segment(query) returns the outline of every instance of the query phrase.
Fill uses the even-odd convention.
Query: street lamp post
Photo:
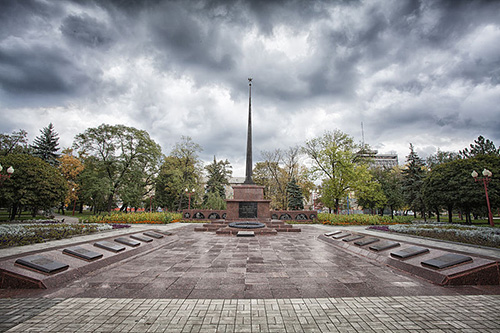
[[[492,173],[492,172],[487,169],[484,169],[482,173],[484,177],[480,178],[478,178],[478,173],[474,170],[471,174],[475,181],[476,182],[482,181],[484,185],[486,197],[487,206],[488,210],[488,219],[489,223],[493,228],[494,224],[491,209],[490,204],[487,187],[487,184],[491,181]]]
[[[191,199],[191,195],[194,194],[195,190],[194,188],[190,191],[189,192],[188,188],[185,189],[186,194],[188,194],[189,199],[188,204],[188,208],[190,211]]]
[[[75,214],[76,203],[77,195],[75,189],[76,188],[72,188],[72,190],[74,198],[74,203],[72,215],[74,216]]]
[[[1,172],[3,169],[3,168],[0,164],[0,185],[3,184],[4,181],[8,179],[10,179],[11,175],[14,173],[14,169],[11,165],[6,171],[6,174],[1,174]]]

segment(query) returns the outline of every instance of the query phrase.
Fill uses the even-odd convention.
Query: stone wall
[[[308,210],[298,211],[286,210],[288,211],[269,211],[269,218],[272,220],[295,221],[311,221],[317,218],[317,211],[312,210]],[[227,215],[226,210],[219,210],[197,209],[191,209],[189,210],[183,210],[183,218],[187,220],[225,220]]]

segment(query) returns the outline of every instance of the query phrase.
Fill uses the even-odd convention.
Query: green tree
[[[315,186],[310,179],[310,175],[306,167],[299,162],[301,151],[300,147],[296,146],[285,150],[277,149],[273,151],[262,151],[261,153],[265,162],[260,162],[255,165],[253,173],[253,178],[257,185],[265,186],[265,197],[271,200],[271,207],[274,209],[286,209],[289,207],[288,203],[287,186],[293,178],[301,189],[303,197],[309,197],[309,191]]]
[[[32,154],[35,156],[40,158],[48,163],[53,166],[58,166],[58,159],[60,155],[56,152],[59,150],[58,145],[59,138],[57,133],[55,131],[52,122],[49,125],[41,130],[41,135],[35,138],[32,147]]]
[[[394,218],[394,211],[402,208],[404,204],[403,196],[402,183],[402,175],[401,171],[399,167],[395,167],[391,169],[383,168],[376,168],[371,170],[372,175],[380,185],[386,200],[385,203],[389,209],[391,213],[391,218]]]
[[[482,183],[475,182],[471,176],[471,172],[474,170],[481,172],[484,168],[488,169],[493,172],[493,177],[488,186],[488,192],[492,209],[497,209],[500,205],[500,156],[484,154],[481,154],[474,157],[456,160],[437,166],[433,169],[425,180],[423,191],[427,201],[436,207],[442,206],[448,210],[449,221],[451,221],[452,211],[455,208],[460,210],[466,218],[466,223],[471,224],[471,214],[487,216],[485,193]]]
[[[145,196],[151,189],[156,175],[162,154],[160,146],[152,139],[146,131],[140,130],[122,125],[109,125],[103,124],[96,128],[90,128],[75,137],[74,148],[92,160],[84,166],[89,169],[85,176],[97,177],[105,177],[109,192],[106,201],[106,210],[111,211],[120,194],[124,195],[130,187],[139,186]]]
[[[437,153],[431,155],[427,157],[425,162],[426,162],[427,167],[431,170],[436,166],[441,164],[455,160],[459,158],[459,154],[455,152],[447,151],[442,151],[438,149]]]
[[[457,172],[456,167],[459,164],[450,162],[439,164],[433,167],[428,175],[425,179],[423,185],[423,195],[426,205],[435,211],[438,221],[440,221],[440,211],[443,207],[447,210],[449,223],[452,223],[453,208],[458,204],[460,200],[459,196],[461,191],[460,176],[457,177]]]
[[[84,159],[84,169],[78,176],[77,181],[79,189],[78,196],[83,202],[91,207],[94,214],[107,210],[108,206],[108,198],[113,192],[113,185],[110,178],[109,178],[105,168],[102,167],[102,162],[97,158],[93,156],[89,156]]]
[[[207,183],[205,187],[205,193],[203,199],[203,204],[205,208],[212,209],[225,209],[225,186],[229,184],[229,180],[232,174],[231,168],[230,164],[228,160],[222,161],[217,161],[214,155],[214,161],[210,164],[205,167],[208,177]]]
[[[301,190],[294,177],[292,177],[291,181],[287,184],[286,193],[287,191],[288,204],[288,208],[292,210],[301,210],[305,209],[303,204],[304,198]]]
[[[15,131],[10,134],[0,134],[0,155],[6,156],[14,153],[18,154],[23,153],[27,153],[29,150],[28,145],[27,132],[24,130],[18,130],[20,131]]]
[[[327,132],[322,136],[307,141],[303,149],[306,154],[312,159],[314,164],[311,171],[318,178],[323,178],[322,187],[321,200],[326,207],[335,208],[335,212],[339,212],[339,205],[340,201],[353,191],[362,191],[361,187],[365,185],[358,179],[364,179],[367,172],[366,160],[357,153],[362,147],[354,142],[353,138],[339,130],[332,132]]]
[[[491,155],[500,156],[500,147],[495,147],[494,143],[488,139],[486,139],[482,136],[479,136],[475,141],[474,139],[474,144],[470,144],[470,148],[466,148],[458,152],[461,158],[469,158],[474,157],[480,155]]]
[[[160,169],[158,177],[156,181],[155,198],[157,202],[171,210],[177,210],[179,211],[188,206],[188,198],[185,189],[199,189],[200,185],[200,177],[202,168],[198,155],[202,150],[201,146],[193,142],[190,137],[182,136],[180,141],[176,143],[169,156],[166,157]],[[196,202],[196,198],[192,199],[192,203]]]
[[[6,179],[0,188],[0,202],[10,207],[10,219],[13,220],[22,207],[30,208],[34,215],[38,209],[50,210],[51,208],[64,200],[67,190],[66,180],[62,176],[59,171],[40,159],[27,154],[10,154],[0,159],[0,164],[12,166],[15,170],[10,179]]]
[[[406,165],[402,172],[403,174],[403,182],[402,184],[404,197],[407,204],[414,212],[415,218],[418,211],[422,212],[423,219],[426,219],[425,213],[426,209],[422,191],[423,182],[426,176],[426,171],[424,162],[415,151],[413,146],[410,142],[410,153],[406,158]]]
[[[365,209],[370,209],[373,214],[377,210],[381,210],[381,215],[383,215],[383,210],[387,203],[387,199],[383,191],[381,183],[377,181],[372,172],[371,173],[365,165],[363,166],[358,166],[357,175],[357,179],[358,185],[356,186],[355,195],[358,200],[358,204]],[[361,169],[365,168],[365,170]]]

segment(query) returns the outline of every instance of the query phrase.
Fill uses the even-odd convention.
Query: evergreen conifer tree
[[[55,132],[52,122],[49,125],[41,130],[41,135],[35,138],[32,145],[33,155],[40,158],[45,161],[54,166],[58,165],[58,158],[60,155],[56,152],[59,150],[58,145],[59,138],[57,132]]]
[[[304,209],[303,202],[303,196],[302,192],[295,179],[296,178],[292,178],[292,179],[287,185],[286,191],[287,189],[288,205],[289,209],[294,210],[302,210]]]
[[[404,196],[407,204],[412,208],[416,217],[416,211],[421,211],[425,220],[425,204],[423,199],[422,188],[426,175],[425,164],[415,151],[413,146],[410,142],[410,153],[407,157],[406,162],[406,167],[403,171],[403,184],[402,182]]]

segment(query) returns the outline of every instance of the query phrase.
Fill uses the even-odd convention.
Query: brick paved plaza
[[[251,238],[217,236],[213,233],[193,231],[194,225],[166,225],[174,234],[173,241],[152,252],[135,256],[87,274],[81,278],[55,289],[45,290],[0,290],[0,331],[19,332],[300,332],[402,332],[410,331],[431,332],[496,332],[500,330],[500,286],[486,286],[441,287],[373,261],[344,251],[317,239],[325,230],[323,226],[302,226],[302,233],[281,233],[276,236],[262,236]]]

